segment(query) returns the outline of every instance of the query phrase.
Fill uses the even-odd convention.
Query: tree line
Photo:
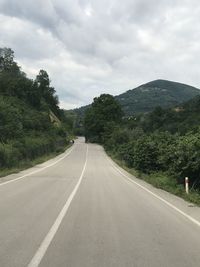
[[[35,79],[29,79],[18,64],[14,59],[14,53],[12,49],[8,48],[0,48],[0,168],[8,168],[18,166],[20,165],[22,161],[28,161],[49,153],[60,149],[67,142],[66,135],[66,129],[69,133],[70,128],[67,122],[63,111],[59,107],[59,101],[55,90],[51,85],[48,73],[44,70],[40,70]],[[50,112],[53,112],[60,122],[60,125],[54,125],[51,121]]]
[[[135,116],[125,117],[118,102],[115,100],[113,96],[104,94],[94,100],[91,106],[86,112],[84,121],[86,140],[90,142],[96,142],[102,144],[108,152],[117,159],[123,161],[126,166],[148,175],[156,174],[163,178],[167,176],[168,180],[169,186],[176,186],[184,184],[184,179],[187,175],[190,179],[190,187],[200,189],[200,127],[199,123],[200,119],[200,97],[198,96],[176,108],[164,109],[158,107],[152,112]],[[160,181],[161,183],[166,181]]]

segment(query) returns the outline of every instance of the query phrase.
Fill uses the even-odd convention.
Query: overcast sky
[[[48,72],[53,85],[59,96],[61,107],[69,109],[90,103],[94,97],[103,93],[118,94],[152,80],[161,78],[186,83],[200,88],[200,0],[90,0],[0,0],[0,47],[10,47],[14,50],[17,61],[30,78],[34,78],[41,68]]]

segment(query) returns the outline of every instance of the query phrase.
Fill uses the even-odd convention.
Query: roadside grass
[[[137,178],[141,179],[157,188],[161,189],[180,197],[187,201],[192,203],[198,206],[200,206],[200,192],[193,190],[188,193],[190,194],[186,194],[184,186],[182,185],[177,184],[176,179],[173,177],[168,175],[167,173],[157,172],[152,173],[148,174],[143,173],[127,166],[123,160],[119,160],[116,156],[107,151],[106,152],[112,159],[112,160],[129,173],[131,174]]]
[[[61,154],[73,144],[69,144],[65,146],[56,150],[56,151],[50,153],[37,158],[33,160],[24,160],[19,162],[17,167],[9,168],[0,169],[0,178],[11,174],[18,173],[23,170],[33,167],[38,164],[44,163],[44,162],[49,160]]]

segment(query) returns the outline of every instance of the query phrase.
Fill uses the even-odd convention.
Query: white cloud
[[[200,51],[200,34],[199,30],[200,24],[200,7],[197,0],[125,0],[121,2],[117,0],[97,0],[93,1],[85,0],[23,0],[19,1],[11,0],[0,0],[0,47],[11,47],[15,52],[17,60],[31,77],[35,76],[41,68],[47,70],[60,98],[60,102],[63,107],[75,107],[89,103],[94,97],[104,92],[118,94],[150,80],[162,78],[184,82],[196,86],[200,86],[200,80],[198,66]]]

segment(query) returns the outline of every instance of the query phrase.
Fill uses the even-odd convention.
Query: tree
[[[0,95],[0,142],[4,142],[9,139],[16,138],[23,134],[23,128],[21,115],[19,110],[16,105],[12,102],[7,101],[2,97]]]
[[[20,69],[16,62],[14,60],[14,51],[12,49],[8,48],[0,48],[0,72],[5,71],[20,72]]]
[[[16,94],[16,92],[19,92],[20,87],[18,83],[21,78],[22,81],[25,77],[25,73],[21,72],[20,68],[14,60],[14,53],[12,49],[8,48],[0,48],[0,91],[3,95],[12,96]]]
[[[94,98],[94,100],[91,106],[86,112],[84,122],[85,128],[85,132],[86,140],[102,143],[106,127],[112,122],[113,123],[118,123],[121,121],[123,113],[120,104],[116,101],[114,97],[108,94],[103,94],[98,97]]]
[[[40,70],[39,73],[36,78],[36,82],[37,82],[39,87],[42,89],[43,89],[43,93],[45,93],[46,90],[47,92],[50,85],[50,81],[48,73],[44,70]]]
[[[59,103],[57,95],[55,95],[55,91],[56,92],[54,88],[50,86],[50,81],[48,73],[44,70],[40,70],[38,75],[37,76],[35,81],[38,87],[40,94],[40,98],[43,98],[45,101],[45,106],[47,103],[47,105],[56,115],[60,117],[60,111],[58,105]]]

